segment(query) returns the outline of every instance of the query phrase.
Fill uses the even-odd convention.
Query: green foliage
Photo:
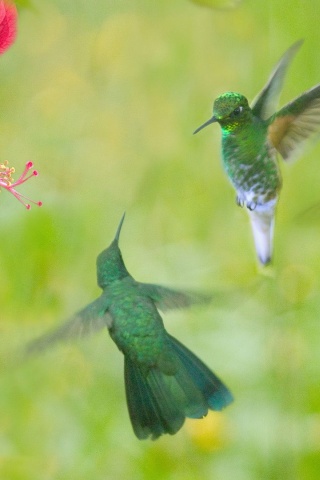
[[[1,192],[0,273],[1,335],[0,361],[0,478],[11,480],[154,479],[317,480],[319,475],[320,397],[319,310],[319,246],[320,226],[319,209],[309,207],[319,204],[319,144],[293,165],[282,165],[283,185],[276,223],[274,268],[263,272],[258,271],[246,212],[235,206],[234,193],[222,171],[219,154],[220,132],[212,127],[193,137],[193,130],[210,116],[213,99],[226,90],[240,91],[251,100],[264,83],[275,61],[298,37],[306,40],[290,69],[281,100],[281,105],[320,81],[319,52],[319,1],[245,1],[236,9],[221,11],[199,8],[185,0],[153,2],[146,0],[93,1],[31,0],[34,8],[20,10],[17,43],[1,57],[0,100],[0,154],[21,172],[27,160],[33,160],[40,176],[20,189],[29,196],[43,201],[43,207],[26,210],[5,192]],[[97,296],[95,262],[97,254],[109,244],[123,211],[127,214],[120,242],[126,265],[137,280],[196,290],[219,291],[219,303],[163,317],[169,332],[182,341],[226,381],[236,400],[222,415],[188,423],[175,437],[162,437],[155,443],[138,441],[133,435],[126,410],[121,355],[105,332],[82,343],[60,347],[17,367],[14,353],[24,342],[61,321]]]

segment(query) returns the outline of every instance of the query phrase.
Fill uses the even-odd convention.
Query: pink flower
[[[0,192],[2,187],[4,188],[14,195],[27,209],[30,209],[31,207],[30,203],[26,203],[25,200],[37,205],[39,206],[43,205],[41,201],[36,202],[21,194],[17,192],[16,187],[22,184],[32,177],[38,175],[37,170],[33,170],[29,175],[27,175],[30,170],[33,166],[33,163],[31,161],[27,162],[24,170],[22,174],[16,182],[12,176],[15,171],[14,167],[9,167],[7,161],[3,162],[5,163],[0,163]]]
[[[17,31],[17,10],[14,4],[7,0],[0,0],[0,54],[2,54],[12,45],[15,40]]]

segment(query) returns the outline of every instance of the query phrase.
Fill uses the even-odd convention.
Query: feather
[[[268,128],[268,139],[272,146],[276,148],[286,162],[287,161],[295,159],[299,157],[309,142],[318,138],[320,133],[320,84],[319,84],[301,95],[286,105],[278,112],[273,117]]]
[[[272,252],[274,228],[274,223],[276,203],[277,199],[273,199],[263,206],[258,206],[253,210],[248,210],[253,234],[256,251],[260,261],[264,266],[271,262]]]
[[[225,385],[189,350],[173,337],[167,334],[168,342],[175,357],[175,372],[171,375],[165,374],[157,365],[146,370],[138,364],[133,362],[129,357],[125,355],[125,379],[127,403],[131,422],[136,435],[140,440],[150,437],[154,439],[165,433],[174,434],[181,428],[186,418],[201,418],[208,413],[208,409],[221,410],[233,401],[232,395]]]
[[[75,338],[81,338],[95,333],[107,326],[111,326],[112,320],[109,314],[105,312],[106,306],[106,301],[102,296],[77,313],[60,326],[32,341],[27,344],[24,351],[26,355],[38,353],[60,342],[67,342]]]
[[[251,108],[254,115],[264,120],[268,119],[276,110],[287,69],[296,53],[303,43],[303,40],[299,40],[290,47],[281,58],[271,74],[266,85],[262,90],[255,98],[251,104]]]
[[[177,411],[174,412],[173,419],[166,418],[162,415],[155,396],[146,379],[138,365],[133,362],[128,356],[125,356],[125,386],[128,410],[135,435],[140,439],[145,439],[151,436],[153,440],[165,433],[175,434],[181,428],[184,422],[184,417]]]
[[[142,291],[144,295],[148,296],[155,304],[157,308],[163,312],[173,309],[185,308],[197,304],[204,304],[209,303],[212,299],[212,295],[206,294],[179,291],[164,287],[159,285],[142,283],[139,282],[138,285]]]
[[[180,342],[172,336],[169,336],[173,347],[183,364],[189,376],[202,394],[206,402],[208,408],[210,409],[219,411],[228,406],[233,401],[233,397],[231,393],[228,389],[218,377],[195,355]]]

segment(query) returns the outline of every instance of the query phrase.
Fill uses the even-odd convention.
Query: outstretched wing
[[[25,355],[29,355],[38,353],[60,342],[66,342],[76,338],[81,338],[95,333],[105,327],[110,327],[112,323],[111,317],[106,310],[106,299],[100,296],[99,298],[77,313],[60,326],[29,342],[26,346],[24,351]]]
[[[138,283],[138,287],[144,295],[149,296],[154,302],[157,308],[163,312],[173,309],[185,308],[195,304],[203,304],[208,303],[212,300],[212,296],[208,294],[204,294],[188,292],[179,291],[164,287],[159,285],[142,283]]]
[[[320,129],[320,83],[286,105],[278,112],[274,116],[271,120],[268,130],[268,138],[272,146],[274,146],[286,161],[292,160],[298,157],[302,152],[310,141],[315,140],[319,137]]]
[[[304,40],[299,40],[290,47],[281,58],[274,69],[265,86],[259,94],[255,98],[251,104],[251,108],[254,115],[259,117],[264,120],[268,119],[276,110],[278,105],[280,95],[287,69],[294,56],[302,44]]]

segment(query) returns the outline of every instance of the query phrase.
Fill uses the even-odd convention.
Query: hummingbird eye
[[[243,110],[243,108],[244,107],[240,106],[235,109],[234,110],[232,113],[233,116],[237,116],[240,115]]]

